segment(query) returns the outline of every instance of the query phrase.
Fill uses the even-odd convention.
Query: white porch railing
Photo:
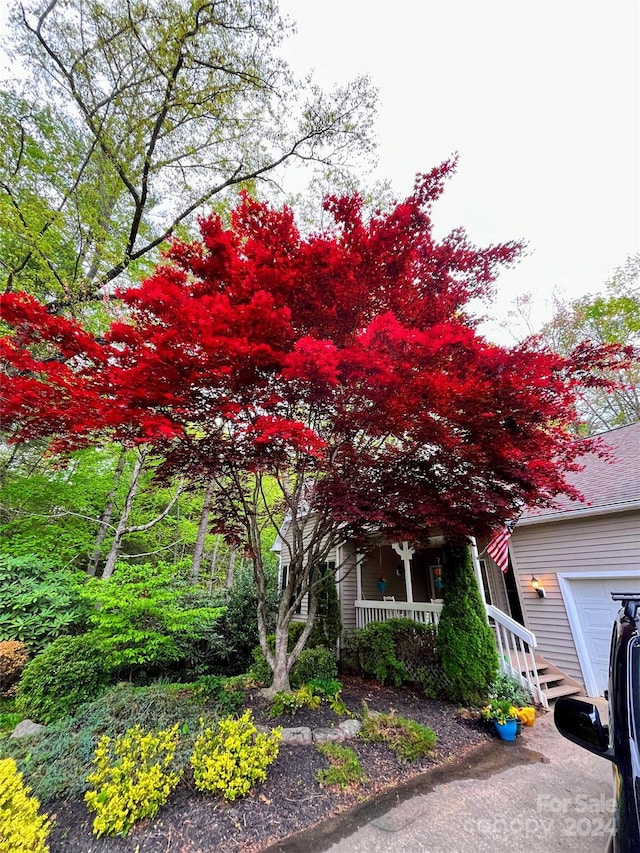
[[[548,708],[548,700],[541,688],[535,661],[535,650],[537,643],[535,635],[496,607],[486,604],[486,610],[489,621],[495,633],[501,671],[520,681],[531,693],[535,702],[541,704],[544,708]]]
[[[442,607],[441,603],[406,602],[402,601],[395,602],[371,600],[355,600],[356,614],[356,627],[361,628],[374,621],[385,621],[392,618],[407,618],[425,624],[432,624],[437,625]]]
[[[534,701],[548,709],[548,701],[540,685],[535,660],[535,650],[537,643],[535,635],[496,607],[487,604],[486,609],[488,620],[495,634],[500,666],[501,670],[516,679],[531,692]],[[392,618],[402,617],[426,624],[438,624],[442,607],[441,603],[403,602],[396,602],[369,600],[356,600],[355,604],[357,628],[362,628],[373,621],[385,621]]]

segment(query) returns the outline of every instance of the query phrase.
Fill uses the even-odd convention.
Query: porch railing
[[[392,618],[407,618],[425,624],[438,624],[442,607],[442,603],[406,602],[402,601],[394,602],[370,600],[355,600],[356,614],[356,627],[361,628],[374,621],[385,621]]]
[[[548,709],[548,701],[540,685],[535,659],[536,638],[534,634],[498,608],[487,604],[486,609],[488,619],[495,635],[501,670],[516,679],[531,692],[534,701]],[[356,626],[361,629],[373,621],[385,621],[392,618],[402,617],[426,624],[438,624],[442,607],[441,603],[403,602],[394,602],[370,600],[355,600]]]
[[[496,607],[486,604],[486,610],[489,622],[495,633],[501,671],[506,673],[519,681],[530,691],[535,702],[540,703],[543,707],[548,708],[548,700],[541,688],[535,658],[535,650],[537,643],[535,635]]]

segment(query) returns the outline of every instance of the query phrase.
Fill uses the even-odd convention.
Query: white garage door
[[[620,604],[611,600],[611,592],[640,592],[640,574],[632,576],[620,576],[613,573],[607,576],[572,578],[568,575],[564,576],[566,593],[572,600],[568,610],[587,691],[589,696],[598,696],[603,694],[608,682],[609,650],[613,622]]]

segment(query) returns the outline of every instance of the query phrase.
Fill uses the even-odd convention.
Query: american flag
[[[486,547],[485,550],[505,574],[509,565],[509,541],[514,527],[513,523],[506,525],[497,532]]]

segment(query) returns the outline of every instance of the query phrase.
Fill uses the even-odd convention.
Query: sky
[[[527,325],[508,316],[516,300],[531,293],[529,326],[536,329],[551,317],[553,296],[570,299],[599,291],[627,257],[640,251],[640,3],[634,2],[563,0],[441,0],[281,0],[279,8],[297,24],[297,33],[284,43],[284,55],[299,74],[314,68],[316,80],[327,88],[366,72],[380,93],[377,124],[378,160],[373,179],[389,180],[398,199],[410,193],[414,177],[458,153],[458,170],[435,209],[434,222],[438,235],[462,225],[476,245],[524,239],[529,252],[516,268],[500,274],[495,302],[477,309],[491,319],[480,328],[490,338],[507,345],[526,334]],[[5,5],[0,3],[0,36],[6,13]]]
[[[628,256],[640,251],[640,5],[636,2],[558,2],[507,0],[500,2],[431,2],[427,0],[288,0],[279,5],[297,24],[298,33],[285,45],[285,56],[300,73],[314,67],[317,80],[326,86],[368,73],[379,92],[377,179],[389,179],[398,198],[410,193],[415,173],[427,171],[457,151],[460,167],[435,209],[434,222],[441,233],[462,225],[477,245],[523,238],[528,244],[528,256],[513,270],[500,275],[495,303],[483,311],[496,319],[482,326],[484,334],[502,343],[512,343],[526,328],[507,319],[514,299],[532,293],[531,322],[535,328],[550,318],[553,295],[572,299],[599,290]]]

